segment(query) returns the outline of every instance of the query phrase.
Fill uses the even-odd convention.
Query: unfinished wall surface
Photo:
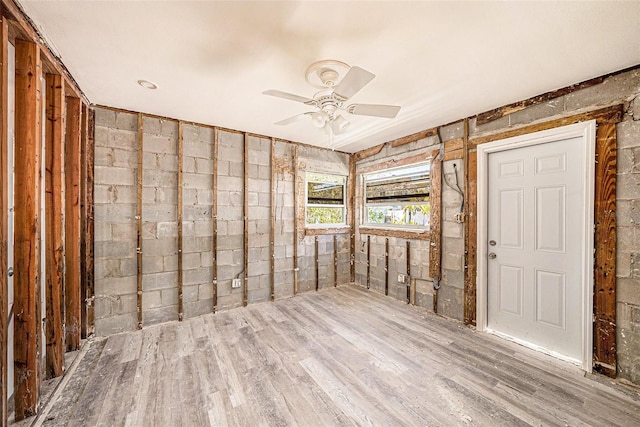
[[[348,175],[349,155],[248,135],[245,153],[245,134],[182,122],[182,292],[185,318],[213,312],[215,303],[220,310],[243,306],[245,293],[248,304],[269,301],[271,297],[271,244],[273,248],[274,298],[279,299],[294,296],[294,233],[296,211],[298,215],[298,292],[316,290],[316,235],[308,235],[304,224],[305,170]],[[138,148],[138,114],[96,107],[95,202],[96,335],[106,335],[135,329],[137,325],[137,209],[138,197],[137,166],[141,155],[143,169],[141,186],[142,220],[142,266],[142,322],[144,326],[178,319],[180,283],[179,266],[179,121],[142,115],[142,153]],[[335,265],[333,234],[318,236],[318,288],[349,283],[349,241],[347,232],[338,229],[337,245],[338,257]],[[294,207],[294,185],[297,170],[298,184],[297,211]],[[240,279],[242,287],[232,288],[232,279]],[[217,131],[217,163],[214,158]],[[214,230],[217,237],[217,247],[213,246]],[[217,269],[217,283],[214,279],[214,262]],[[214,173],[217,180],[217,188],[214,192]],[[294,164],[297,149],[298,166]],[[214,205],[218,215],[214,219]]]
[[[624,104],[625,112],[622,122],[617,125],[617,320],[617,356],[619,376],[640,385],[640,70],[636,69],[604,78],[603,83],[557,97],[546,102],[523,108],[479,126],[475,118],[469,119],[469,135],[471,139],[536,123],[540,123],[615,104]],[[464,271],[464,226],[455,222],[455,214],[459,211],[461,198],[446,182],[453,183],[455,162],[461,189],[464,184],[461,159],[452,159],[443,162],[444,177],[442,187],[442,285],[438,293],[438,313],[456,319],[463,319]],[[383,269],[385,236],[356,232],[356,282],[364,287],[367,282],[367,237],[371,238],[370,275],[369,280],[371,288],[380,293],[384,277]],[[431,137],[396,147],[387,143],[378,154],[359,161],[356,166],[359,177],[363,170],[371,170],[377,164],[384,168],[405,157],[424,152],[426,158],[433,149],[439,148],[438,137]],[[418,245],[421,254],[411,258],[411,263],[417,263],[420,271],[416,291],[416,304],[432,310],[432,289],[428,275],[428,241],[410,239],[412,245]],[[406,299],[405,286],[397,283],[397,272],[405,272],[405,239],[390,237],[390,280],[389,295],[401,300]],[[443,143],[463,137],[463,122],[439,128]],[[361,195],[357,193],[357,224],[361,221]]]

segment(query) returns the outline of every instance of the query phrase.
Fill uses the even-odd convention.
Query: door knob
[[[12,267],[11,266],[8,270],[8,276],[11,277],[13,276],[14,272]]]
[[[488,257],[490,258],[488,259],[494,259],[498,256],[494,253],[493,252],[489,253]]]

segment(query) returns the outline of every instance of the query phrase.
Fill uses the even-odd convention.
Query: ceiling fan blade
[[[271,96],[278,97],[295,101],[303,103],[311,103],[315,102],[311,99],[301,96],[277,90],[268,90],[263,92],[263,94]]]
[[[344,99],[349,99],[359,91],[372,80],[375,76],[374,74],[357,66],[353,66],[334,89],[334,93]]]
[[[276,125],[285,126],[291,124],[300,120],[305,116],[311,114],[313,114],[309,112],[304,113],[298,114],[278,122],[274,123]]]
[[[379,117],[388,118],[395,118],[402,107],[398,106],[388,105],[364,104],[353,104],[346,108],[348,112],[355,115],[359,115]]]

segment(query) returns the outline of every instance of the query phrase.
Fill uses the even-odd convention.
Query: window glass
[[[346,178],[342,176],[308,172],[306,175],[306,221],[307,225],[345,225],[345,188]]]
[[[379,225],[407,227],[428,227],[430,215],[430,170],[428,162],[400,168],[389,169],[365,175],[365,204],[365,213],[364,224],[369,225]]]

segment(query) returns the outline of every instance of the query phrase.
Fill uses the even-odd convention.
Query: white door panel
[[[576,360],[582,360],[582,327],[583,321],[582,290],[582,249],[585,243],[583,234],[585,228],[583,211],[587,205],[583,177],[584,153],[582,136],[490,153],[488,157],[487,246],[487,328]]]

